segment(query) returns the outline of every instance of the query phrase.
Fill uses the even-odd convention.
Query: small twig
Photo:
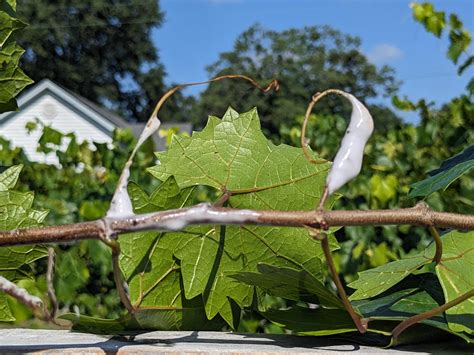
[[[48,297],[49,297],[51,304],[51,311],[49,312],[49,316],[50,320],[54,322],[57,312],[58,308],[58,304],[54,286],[54,280],[55,258],[55,251],[53,247],[48,247],[48,261],[46,277]]]
[[[9,295],[13,297],[34,311],[39,313],[43,315],[43,304],[42,300],[38,297],[31,295],[24,289],[18,286],[12,282],[1,276],[0,277],[0,291],[4,292]]]
[[[222,207],[228,201],[232,194],[231,192],[224,187],[223,188],[223,193],[219,198],[219,199],[214,202],[213,206],[216,207]]]
[[[349,314],[357,328],[360,333],[364,333],[367,331],[368,321],[359,314],[355,312],[354,308],[349,300],[337,271],[331,252],[327,234],[318,230],[314,229],[310,229],[310,235],[315,239],[320,241],[330,273],[335,284],[336,288],[344,307]]]
[[[435,254],[433,258],[433,262],[437,264],[441,262],[443,251],[443,247],[441,238],[439,233],[436,227],[430,225],[429,229],[434,239],[435,243]]]
[[[425,214],[425,217],[424,217],[428,224],[427,226],[431,234],[434,239],[435,245],[435,254],[433,258],[433,262],[437,264],[441,261],[442,256],[443,252],[443,247],[441,238],[439,233],[437,229],[430,221],[430,213],[431,209],[427,203],[423,201],[421,201],[416,204],[415,208],[417,208],[420,212]]]
[[[318,92],[312,96],[310,103],[308,105],[302,127],[300,142],[304,154],[308,161],[315,164],[322,164],[328,161],[324,159],[314,159],[311,155],[308,149],[309,145],[307,141],[306,134],[307,125],[312,111],[316,103],[322,98],[327,95],[332,93],[344,96],[345,94],[343,91],[335,89],[329,89],[322,92]]]
[[[400,335],[403,331],[421,321],[432,317],[438,314],[442,313],[451,308],[461,303],[474,296],[474,289],[473,289],[449,302],[442,305],[431,310],[418,314],[407,319],[398,324],[392,331],[392,345],[395,345]]]
[[[329,195],[329,190],[327,185],[326,185],[319,203],[318,208],[319,210],[323,210],[324,209],[324,205]]]
[[[112,267],[114,279],[119,297],[123,305],[131,315],[135,312],[135,310],[131,302],[128,292],[128,286],[126,282],[123,277],[120,267],[119,261],[120,255],[120,245],[116,240],[104,238],[103,241],[106,245],[110,247],[112,254]]]

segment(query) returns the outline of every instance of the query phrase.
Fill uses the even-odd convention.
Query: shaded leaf
[[[474,55],[471,55],[459,66],[458,71],[458,75],[462,75],[465,70],[470,66],[474,64]]]
[[[259,273],[244,272],[228,275],[231,277],[247,284],[259,287],[269,294],[291,300],[319,304],[330,307],[343,308],[342,303],[337,296],[328,290],[322,282],[322,273],[314,275],[304,270],[298,270],[282,267],[277,267],[269,264],[259,263],[257,267]]]
[[[320,336],[337,334],[357,331],[351,318],[345,310],[337,309],[323,309],[325,308],[312,309],[296,306],[286,310],[271,310],[261,313],[264,317],[277,324],[298,333],[308,335],[316,335]]]
[[[435,274],[430,273],[426,273],[410,277],[378,297],[368,300],[355,301],[353,304],[358,311],[366,317],[376,320],[384,320],[401,321],[413,316],[433,309],[441,305],[445,302],[442,288]],[[444,314],[439,314],[421,321],[421,323],[450,333],[460,337],[469,342],[474,340],[463,332],[456,332],[449,328],[446,318]],[[458,319],[462,324],[467,318],[463,320],[459,318]]]
[[[474,263],[474,232],[464,233],[453,231],[442,236],[443,254],[441,261],[435,268],[438,278],[443,290],[445,302],[449,302],[474,288],[474,273],[465,270],[472,270]],[[433,244],[420,254],[393,262],[380,267],[359,273],[359,279],[348,285],[357,290],[349,298],[353,301],[374,297],[391,288],[422,266],[430,263],[434,252]],[[449,326],[452,331],[472,333],[474,328],[474,320],[472,316],[474,312],[474,299],[469,299],[445,311]]]
[[[132,303],[137,310],[134,321],[127,324],[126,329],[143,329],[141,328],[171,330],[199,329],[203,326],[212,328],[213,323],[219,330],[222,326],[222,320],[218,317],[208,322],[201,297],[197,297],[191,300],[186,299],[184,295],[179,261],[173,255],[180,246],[187,243],[192,234],[173,233],[141,232],[120,236],[120,243],[122,252],[120,262],[121,267],[129,285],[130,295]],[[129,189],[136,212],[144,213],[157,210],[179,208],[186,206],[193,202],[193,195],[194,187],[180,190],[174,179],[170,178],[162,184],[149,196],[135,184],[130,184]]]
[[[443,162],[440,168],[429,172],[431,176],[424,180],[415,183],[411,185],[412,189],[409,194],[410,197],[423,196],[428,196],[434,192],[442,189],[446,189],[450,184],[474,167],[474,145],[467,148],[464,152],[453,157]]]
[[[221,330],[225,323],[221,320],[207,321],[203,307],[177,308],[172,307],[162,308],[156,308],[142,308],[132,315],[127,315],[121,318],[115,319],[105,319],[69,313],[63,314],[57,318],[68,320],[73,323],[72,329],[79,331],[102,334],[115,334],[128,331],[163,330],[181,331],[190,330]]]
[[[461,163],[469,161],[474,160],[474,145],[472,145],[467,148],[461,153],[454,156],[442,162],[440,168],[431,171],[427,173],[431,176],[432,176],[436,175],[440,173],[451,169],[457,165]]]

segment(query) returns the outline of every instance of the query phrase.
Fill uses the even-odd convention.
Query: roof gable
[[[50,95],[91,123],[105,133],[110,135],[116,127],[123,128],[131,127],[124,119],[108,110],[99,106],[83,97],[73,93],[48,79],[44,79],[20,96],[17,101],[20,108],[24,109],[46,95]],[[5,123],[13,117],[18,112],[9,112],[0,115],[0,125]]]

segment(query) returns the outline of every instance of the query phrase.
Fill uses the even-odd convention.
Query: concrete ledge
[[[25,353],[32,352],[40,354],[62,353],[77,354],[97,354],[112,353],[116,354],[139,353],[170,354],[275,354],[288,354],[293,353],[306,354],[346,354],[350,352],[358,352],[362,354],[399,354],[403,353],[424,354],[473,354],[474,348],[460,343],[434,343],[387,350],[345,343],[335,340],[330,340],[314,337],[300,337],[288,335],[242,334],[215,332],[164,332],[160,331],[144,333],[129,337],[116,337],[72,332],[65,330],[2,329],[0,329],[0,353]]]

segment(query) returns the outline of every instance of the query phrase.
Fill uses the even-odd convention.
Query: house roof
[[[23,110],[40,98],[47,94],[51,95],[102,131],[110,136],[115,128],[130,128],[136,137],[140,135],[146,123],[130,123],[115,113],[63,87],[48,79],[44,79],[26,91],[17,98],[18,106]],[[161,129],[168,129],[174,127],[178,127],[181,132],[191,133],[192,129],[192,125],[188,123],[177,123],[169,122],[161,124]],[[156,149],[160,150],[165,149],[165,139],[161,138],[156,133],[153,137]],[[0,126],[15,116],[18,112],[8,112],[0,115]]]

